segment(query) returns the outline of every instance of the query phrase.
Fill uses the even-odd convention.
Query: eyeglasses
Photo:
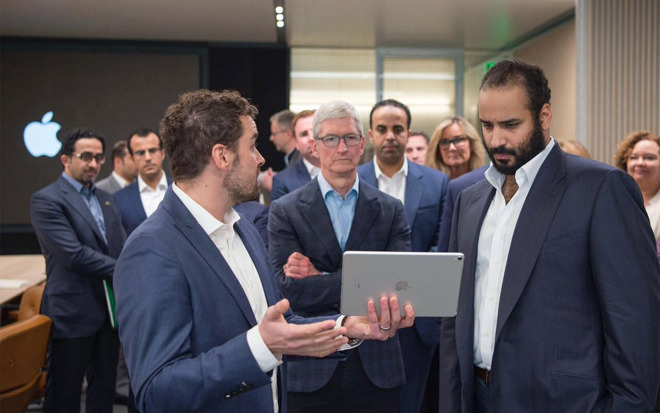
[[[144,156],[147,152],[151,155],[155,155],[156,153],[160,152],[161,149],[159,148],[151,148],[147,150],[139,150],[133,151],[133,155],[136,156],[140,157]]]
[[[95,155],[90,152],[85,152],[81,153],[73,153],[73,156],[77,157],[77,158],[86,163],[90,163],[92,160],[96,160],[97,164],[101,165],[104,164],[105,160],[105,156],[103,153],[97,154]]]
[[[362,139],[362,135],[356,134],[347,134],[349,135],[339,136],[328,135],[324,137],[317,137],[316,140],[320,140],[324,146],[329,148],[339,146],[340,140],[344,140],[344,142],[347,147],[354,146],[358,145]]]
[[[451,139],[446,139],[440,140],[439,145],[444,149],[448,149],[452,143],[454,146],[458,148],[460,147],[464,147],[467,143],[469,138],[465,136],[461,136]]]

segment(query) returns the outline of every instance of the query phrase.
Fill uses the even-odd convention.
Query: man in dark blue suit
[[[660,381],[660,331],[656,325],[660,307],[660,269],[655,257],[654,240],[638,187],[630,176],[607,165],[564,153],[550,136],[550,89],[541,68],[519,61],[503,60],[488,71],[482,82],[478,103],[484,141],[493,165],[486,172],[486,179],[462,191],[456,203],[449,250],[465,253],[465,263],[456,318],[443,320],[440,388],[443,412],[653,412]]]
[[[258,110],[236,92],[202,90],[181,95],[179,101],[168,108],[161,126],[175,181],[156,212],[132,233],[118,261],[115,277],[120,334],[139,410],[150,412],[269,412],[286,411],[286,362],[282,364],[283,355],[323,357],[349,344],[348,338],[386,340],[394,336],[393,330],[411,325],[414,318],[412,308],[406,305],[406,317],[401,319],[397,302],[381,298],[381,319],[377,318],[373,301],[367,303],[368,317],[326,317],[310,320],[295,316],[288,310],[289,304],[279,294],[265,248],[254,225],[233,210],[232,205],[255,199],[259,194],[257,175],[264,160],[256,148],[257,131],[254,119]],[[393,326],[384,333],[378,326]]]
[[[293,311],[297,314],[306,316],[337,315],[339,311],[343,251],[350,250],[385,251],[410,251],[410,233],[402,204],[397,200],[360,181],[357,175],[357,166],[365,145],[360,117],[353,107],[346,102],[334,101],[323,105],[315,112],[313,125],[314,133],[313,149],[320,159],[321,171],[316,179],[271,204],[269,220],[270,258],[276,274],[278,284],[284,296],[290,300]],[[365,343],[344,361],[330,359],[307,362],[289,362],[289,412],[399,412],[399,394],[405,378],[398,338],[384,343],[374,342]]]
[[[445,193],[449,179],[445,174],[436,170],[410,162],[405,155],[407,140],[410,135],[411,114],[407,106],[393,99],[389,99],[377,103],[371,110],[369,136],[374,146],[375,159],[359,167],[358,172],[361,180],[400,200],[404,204],[407,221],[411,228],[412,251],[427,252],[433,248],[438,238],[438,232]],[[439,326],[437,318],[418,318],[415,328],[401,331],[399,335],[403,356],[406,375],[406,383],[402,390],[401,411],[415,413],[420,410],[435,349],[439,341]]]
[[[52,318],[53,324],[49,355],[44,412],[78,412],[80,408],[82,381],[86,374],[88,383],[86,402],[86,412],[111,412],[115,393],[115,378],[119,343],[116,331],[111,324],[106,298],[105,287],[111,287],[114,268],[125,239],[118,208],[112,195],[95,188],[94,182],[105,159],[105,141],[103,136],[90,129],[75,129],[66,134],[61,152],[61,161],[65,170],[57,181],[35,193],[31,200],[31,220],[46,261],[47,283],[40,312]]]
[[[122,220],[127,235],[131,234],[145,219],[155,211],[162,200],[171,181],[163,171],[162,166],[165,156],[162,139],[156,131],[148,128],[137,128],[129,137],[127,145],[130,154],[133,158],[138,170],[138,176],[135,181],[115,194],[121,212]]]
[[[297,151],[302,157],[302,161],[278,173],[273,179],[273,186],[270,199],[272,202],[284,195],[301,187],[317,176],[320,169],[320,162],[317,156],[312,152],[311,145],[313,138],[313,130],[312,126],[314,110],[304,110],[297,114],[293,120],[293,128]]]

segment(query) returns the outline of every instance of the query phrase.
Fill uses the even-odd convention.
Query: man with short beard
[[[400,317],[398,302],[381,299],[381,318],[377,317],[373,299],[366,304],[368,317],[336,316],[307,319],[291,314],[288,301],[280,298],[264,245],[255,227],[232,208],[236,204],[253,199],[258,194],[257,175],[264,160],[256,148],[258,132],[254,122],[258,110],[237,92],[200,90],[181,95],[167,110],[160,127],[175,178],[158,209],[131,234],[116,266],[115,283],[120,333],[138,409],[143,412],[286,412],[286,363],[282,363],[284,355],[319,357],[330,355],[338,357],[337,350],[348,350],[349,338],[389,340],[398,328],[413,325],[414,311],[406,305],[406,317]],[[386,332],[380,331],[379,324],[391,326]]]
[[[660,306],[660,270],[655,254],[655,244],[639,189],[628,175],[607,165],[564,153],[550,136],[551,109],[548,82],[540,67],[514,60],[503,60],[488,71],[482,82],[478,104],[484,142],[492,162],[485,179],[462,191],[456,203],[449,250],[464,252],[465,262],[456,318],[443,320],[441,339],[440,405],[443,412],[653,412],[660,382],[660,333],[656,321]]]

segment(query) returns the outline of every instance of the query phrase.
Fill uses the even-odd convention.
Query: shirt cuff
[[[258,324],[247,331],[247,342],[252,354],[263,372],[266,373],[274,369],[282,363],[281,356],[276,356],[268,349],[259,332],[258,327]]]

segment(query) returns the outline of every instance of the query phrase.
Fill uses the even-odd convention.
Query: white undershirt
[[[475,280],[475,296],[474,306],[475,316],[473,354],[474,364],[481,368],[491,370],[502,284],[508,260],[512,237],[521,211],[524,205],[526,198],[538,172],[555,143],[551,137],[550,142],[543,151],[516,171],[515,178],[519,188],[507,205],[501,189],[506,177],[496,170],[492,164],[485,174],[486,178],[496,190],[495,195],[486,214],[479,236]]]
[[[122,177],[114,171],[112,171],[111,175],[114,180],[119,184],[120,188],[123,188],[129,185],[129,182],[127,181]]]
[[[245,246],[240,237],[234,230],[233,226],[241,217],[232,209],[223,217],[224,222],[219,221],[175,184],[172,184],[173,191],[211,239],[218,249],[241,285],[247,297],[256,320],[260,323],[266,312],[268,305],[258,272]],[[274,409],[275,413],[279,410],[277,394],[277,373],[276,368],[282,363],[281,358],[274,355],[265,344],[256,325],[247,331],[247,340],[249,348],[262,371],[266,373],[272,370],[271,381]]]
[[[168,186],[166,177],[164,172],[161,171],[161,178],[156,187],[156,189],[153,189],[138,175],[138,187],[142,204],[146,215],[148,217],[155,212],[158,206],[164,197]]]
[[[407,158],[405,155],[401,169],[394,174],[391,178],[386,176],[379,167],[375,157],[373,162],[379,190],[387,194],[400,200],[405,206],[405,201],[406,179],[408,171],[408,163]]]

